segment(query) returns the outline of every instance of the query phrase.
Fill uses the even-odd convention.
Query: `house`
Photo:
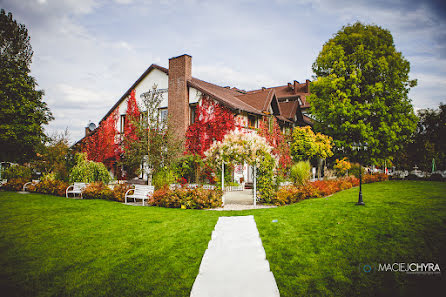
[[[311,119],[305,114],[309,107],[307,100],[309,93],[309,79],[302,84],[295,80],[285,85],[248,91],[243,90],[233,87],[223,87],[199,79],[192,76],[192,59],[190,55],[185,54],[180,56],[169,59],[169,69],[153,64],[134,82],[102,119],[99,124],[109,117],[113,113],[117,111],[119,115],[117,126],[118,132],[123,133],[127,103],[131,91],[135,89],[135,96],[138,101],[147,92],[151,91],[154,84],[157,84],[157,92],[163,93],[163,100],[160,108],[162,116],[170,115],[169,120],[172,120],[177,134],[181,137],[185,137],[188,126],[194,122],[195,108],[205,96],[228,108],[234,113],[237,124],[247,129],[257,128],[259,120],[265,116],[274,116],[285,133],[294,127],[311,124]],[[91,132],[87,127],[86,136]]]

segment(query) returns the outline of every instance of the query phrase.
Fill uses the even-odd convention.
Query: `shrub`
[[[132,187],[128,184],[118,184],[113,186],[113,194],[114,200],[120,202],[124,202],[125,198],[125,193]]]
[[[172,208],[179,208],[184,207],[190,209],[196,209],[213,208],[218,207],[222,205],[222,196],[223,192],[220,190],[206,190],[200,187],[195,189],[189,189],[181,188],[174,191],[169,190],[167,187],[164,187],[155,191],[149,202],[150,205]]]
[[[428,179],[428,180],[433,181],[443,181],[445,180],[442,176],[441,174],[437,173],[433,173]]]
[[[23,178],[12,178],[11,180],[10,178],[6,184],[2,186],[2,189],[4,189],[8,191],[20,191],[23,189],[23,185],[29,180],[27,180]]]
[[[298,163],[294,164],[291,168],[291,170],[290,175],[296,185],[302,185],[306,184],[309,180],[311,176],[311,166],[309,162],[307,161],[299,161]]]
[[[345,156],[344,158],[340,159],[336,159],[336,163],[334,166],[334,168],[336,172],[336,176],[340,177],[345,175],[350,168],[351,170],[352,165]]]
[[[110,200],[114,200],[113,191],[106,185],[104,183],[99,181],[100,182],[94,182],[87,185],[83,192],[83,198],[90,199],[99,199]]]
[[[28,181],[30,181],[32,177],[32,170],[28,167],[21,165],[13,165],[2,172],[2,178],[7,179],[22,179]]]
[[[153,175],[153,177],[152,182],[156,189],[160,189],[165,186],[170,184],[175,183],[178,178],[174,170],[168,168],[164,168],[164,169],[157,172]]]
[[[307,184],[297,187],[295,185],[285,186],[280,189],[273,198],[271,202],[276,205],[282,205],[295,203],[305,199],[316,198],[320,196],[318,191],[311,183],[307,183]]]
[[[43,194],[49,194],[59,196],[65,196],[66,192],[67,187],[68,188],[69,184],[66,182],[54,179],[46,178],[47,179],[42,179],[39,183],[31,185],[26,189],[31,192],[35,192]]]
[[[257,174],[256,178],[257,184],[257,188],[259,192],[259,197],[261,202],[266,203],[270,203],[272,198],[273,198],[275,189],[274,188],[274,182],[273,184],[275,162],[274,158],[269,154],[263,154],[261,161],[257,169]]]
[[[85,154],[76,155],[77,164],[73,168],[70,173],[70,182],[81,182],[90,183],[98,181],[102,181],[103,183],[108,184],[111,179],[111,177],[107,169],[103,163],[90,161],[87,160]]]

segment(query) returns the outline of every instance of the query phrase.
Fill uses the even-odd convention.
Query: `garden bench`
[[[33,180],[30,182],[28,182],[24,184],[23,188],[23,192],[26,192],[26,188],[27,186],[32,184],[36,184],[40,182],[40,180]]]
[[[214,190],[215,188],[215,186],[213,185],[209,185],[205,184],[204,186],[203,184],[203,189],[210,190]]]
[[[0,186],[1,187],[7,183],[7,179],[3,179],[2,181],[1,179]]]
[[[127,199],[130,198],[135,200],[137,199],[141,199],[144,207],[144,201],[149,199],[152,195],[154,191],[154,186],[140,185],[135,185],[133,189],[130,189],[126,192],[125,197],[125,204],[127,204]],[[134,194],[129,194],[132,190]]]
[[[188,183],[187,188],[191,189],[195,189],[199,187],[199,185],[197,184],[189,184]]]
[[[66,198],[69,198],[68,194],[73,194],[73,197],[76,197],[76,194],[79,194],[82,199],[82,193],[85,188],[88,185],[85,183],[75,182],[75,183],[69,186],[66,190]],[[71,187],[71,191],[70,189]]]
[[[170,184],[169,187],[169,189],[173,191],[182,187],[181,186],[180,184]]]

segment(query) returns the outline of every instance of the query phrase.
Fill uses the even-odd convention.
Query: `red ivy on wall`
[[[138,107],[135,96],[135,92],[136,91],[132,90],[129,98],[127,104],[126,119],[124,125],[124,150],[127,150],[129,148],[129,144],[132,142],[138,141],[139,139],[137,135],[137,128],[135,124],[140,118],[141,114]]]
[[[272,153],[279,157],[279,169],[283,174],[287,168],[291,165],[292,161],[291,162],[290,148],[279,126],[275,117],[267,118],[265,117],[263,120],[259,121],[259,125],[258,134],[266,139],[268,144],[273,148]]]
[[[104,163],[109,169],[113,164],[120,159],[121,151],[119,143],[115,140],[117,133],[116,125],[118,118],[118,113],[116,109],[108,118],[101,122],[99,126],[92,135],[88,136],[84,142],[83,151],[87,153],[87,158],[92,161]]]
[[[186,134],[186,153],[197,154],[204,158],[204,152],[212,145],[213,141],[221,141],[226,134],[235,128],[235,118],[233,113],[227,108],[219,104],[208,98],[203,96],[201,104],[197,106],[194,123],[188,127]]]

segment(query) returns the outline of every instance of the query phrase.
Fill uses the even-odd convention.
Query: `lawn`
[[[0,191],[0,289],[2,295],[17,296],[141,296],[188,296],[216,221],[220,215],[254,215],[273,272],[282,296],[377,296],[382,295],[393,296],[420,295],[429,296],[446,289],[444,285],[445,270],[441,276],[423,275],[409,275],[403,272],[362,272],[359,264],[392,263],[397,262],[438,263],[443,271],[446,267],[446,183],[430,182],[400,182],[369,183],[363,187],[365,207],[355,206],[358,189],[351,189],[326,198],[305,200],[294,205],[270,209],[236,212],[222,212],[125,206],[119,203],[95,200],[76,200],[36,194],[24,195]]]

